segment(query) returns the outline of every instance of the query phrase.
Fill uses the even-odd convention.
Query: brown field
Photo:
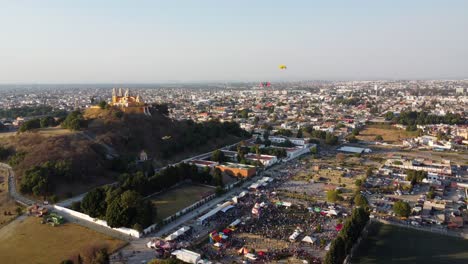
[[[60,226],[53,227],[49,225],[40,223],[41,219],[33,217],[23,217],[0,229],[0,254],[2,263],[31,263],[40,264],[57,263],[74,255],[84,251],[91,246],[100,246],[107,247],[110,252],[112,252],[126,244],[124,242],[104,235],[72,223],[66,223]]]
[[[16,134],[16,132],[4,132],[0,133],[0,138],[6,138],[11,136],[15,136]]]
[[[380,134],[383,138],[384,142],[391,143],[401,143],[402,140],[406,138],[413,138],[417,136],[417,131],[411,132],[396,128],[389,125],[368,125],[363,129],[357,137],[359,140],[368,141],[375,141],[375,137]]]
[[[160,220],[164,219],[176,213],[180,210],[184,208],[189,206],[199,200],[205,195],[209,193],[214,193],[214,188],[198,185],[190,185],[186,184],[178,187],[167,191],[153,197],[151,199],[152,204],[157,208],[157,219]]]
[[[64,129],[59,126],[57,127],[51,127],[38,129],[36,132],[41,135],[48,136],[53,136],[66,135],[75,133],[76,132],[66,129]]]
[[[18,206],[13,199],[10,198],[8,194],[8,180],[6,171],[0,168],[0,228],[16,217],[16,211],[15,211]]]

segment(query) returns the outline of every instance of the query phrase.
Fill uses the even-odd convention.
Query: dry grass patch
[[[23,217],[17,220],[0,229],[0,254],[2,263],[28,263],[41,264],[58,263],[61,261],[86,250],[91,246],[107,247],[110,253],[126,244],[126,242],[112,238],[102,234],[72,223],[66,223],[60,226],[55,227],[45,224],[40,223],[41,219],[32,217]]]
[[[376,136],[379,135],[383,137],[383,141],[389,143],[401,143],[403,139],[417,137],[417,131],[413,131],[411,132],[407,131],[394,127],[390,125],[368,125],[361,131],[357,137],[359,140],[368,141],[375,141]]]

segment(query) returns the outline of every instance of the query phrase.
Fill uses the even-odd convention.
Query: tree
[[[107,102],[105,101],[100,101],[98,105],[100,108],[101,109],[105,109],[107,105]]]
[[[397,215],[401,217],[407,217],[410,215],[411,211],[410,205],[406,202],[400,201],[396,201],[393,206],[393,210],[395,213]]]
[[[18,216],[22,214],[22,208],[18,206],[18,208],[17,206],[15,210],[16,212],[16,213]]]
[[[96,188],[86,194],[81,203],[81,207],[84,213],[87,214],[92,217],[102,217],[102,216],[106,215],[106,208],[107,206],[105,198],[106,198],[106,194],[103,188]]]
[[[423,171],[410,170],[406,170],[406,175],[407,173],[406,180],[411,182],[412,186],[413,185],[417,183],[421,183],[423,180],[423,179],[427,178],[427,172]]]
[[[325,143],[328,145],[336,145],[338,142],[338,137],[337,137],[332,134],[328,132],[327,131],[325,139]]]
[[[263,139],[264,141],[268,140],[270,135],[269,130],[265,130],[263,134]]]
[[[363,183],[364,182],[360,179],[356,179],[355,182],[355,186],[357,187],[361,187]]]
[[[380,135],[376,135],[375,137],[375,141],[383,141],[383,137]]]
[[[354,204],[357,206],[363,207],[367,207],[368,206],[368,202],[366,198],[362,194],[358,193],[359,194],[355,195],[354,200]]]
[[[133,208],[137,208],[141,199],[141,196],[136,191],[130,190],[128,190],[123,193],[122,194],[120,198],[121,202],[121,206],[125,209]]]
[[[296,136],[298,138],[302,138],[303,136],[303,134],[302,129],[298,129]]]
[[[85,126],[85,121],[80,111],[74,111],[67,115],[67,116],[63,122],[62,123],[62,127],[67,129],[74,130],[78,130],[83,127]]]
[[[435,195],[434,191],[430,190],[427,194],[426,197],[429,199],[434,199],[436,195]]]
[[[211,157],[212,161],[219,162],[221,163],[225,161],[225,157],[224,152],[218,149],[213,152]]]
[[[327,201],[332,202],[342,201],[343,199],[341,195],[340,197],[340,192],[337,190],[331,190],[327,191]]]
[[[121,203],[120,199],[116,199],[111,202],[111,204],[107,207],[106,214],[106,220],[109,226],[114,228],[119,227],[123,227],[128,225],[129,221],[127,212],[121,204]]]
[[[352,135],[355,136],[359,135],[360,131],[360,129],[356,128],[355,127],[352,131]]]
[[[81,203],[80,201],[76,201],[71,204],[71,209],[75,211],[81,211]]]
[[[41,127],[40,120],[38,119],[34,119],[27,121],[22,124],[18,130],[21,133],[35,129],[37,129]]]
[[[344,239],[340,236],[337,236],[332,242],[330,246],[330,250],[326,253],[324,261],[324,264],[342,264],[346,256],[345,247],[345,243]]]
[[[215,185],[218,186],[223,187],[224,183],[223,185],[223,178],[221,170],[219,168],[215,168],[213,175],[213,180]]]
[[[385,119],[388,121],[393,119],[394,117],[394,113],[390,111],[388,111],[385,115]]]
[[[370,166],[366,171],[366,177],[368,177],[372,176],[373,172],[373,170]]]
[[[45,117],[40,119],[40,127],[43,128],[52,126],[56,126],[57,125],[55,119],[53,117],[49,116]]]
[[[310,148],[310,152],[313,154],[317,154],[318,153],[317,146],[314,146]]]

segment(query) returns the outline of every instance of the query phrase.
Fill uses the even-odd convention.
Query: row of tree
[[[187,120],[185,123],[182,134],[175,140],[171,140],[163,141],[160,147],[163,156],[168,157],[177,153],[179,153],[187,149],[193,149],[207,144],[214,139],[233,137],[245,138],[250,136],[248,132],[240,128],[239,124],[235,122],[221,122],[214,120],[201,123],[196,123],[191,120]]]
[[[133,190],[125,190],[124,188],[111,186],[97,188],[87,193],[87,194],[83,199],[79,207],[82,211],[92,217],[96,218],[105,219],[110,227],[130,227],[140,231],[147,226],[151,225],[156,214],[156,211],[149,200],[143,200],[142,195]],[[76,206],[72,209],[77,209]]]
[[[423,181],[423,179],[427,178],[428,173],[425,171],[408,170],[410,169],[406,170],[406,180],[411,182],[411,185],[414,185]]]
[[[450,112],[442,116],[430,114],[430,113],[422,111],[419,112],[415,111],[403,111],[398,115],[396,115],[390,111],[385,114],[385,119],[391,121],[395,122],[399,124],[411,126],[421,125],[438,124],[447,124],[451,125],[458,124],[462,124],[466,123],[465,118],[459,114],[450,113]]]
[[[352,247],[357,241],[362,231],[366,225],[369,219],[369,214],[365,208],[361,207],[353,210],[351,217],[346,220],[344,224],[342,229],[336,238],[332,242],[329,250],[325,256],[324,263],[327,264],[342,264],[347,256],[350,252]]]
[[[223,185],[221,173],[215,171],[213,176],[210,175],[209,169],[200,171],[196,166],[183,163],[174,166],[170,166],[150,177],[146,177],[142,172],[137,172],[133,174],[124,173],[119,177],[118,184],[108,187],[98,188],[88,193],[83,199],[81,205],[75,205],[75,209],[80,209],[85,213],[91,216],[106,220],[111,227],[130,227],[139,230],[150,225],[156,214],[156,210],[149,201],[142,199],[146,196],[169,188],[182,181],[188,180],[194,182],[206,184],[211,184],[219,186]]]
[[[57,126],[58,124],[54,117],[50,116],[45,116],[47,117],[32,119],[27,121],[22,124],[19,128],[19,132],[24,132],[29,131],[34,129],[50,127]]]
[[[0,118],[14,119],[18,117],[30,117],[47,115],[57,117],[65,117],[68,113],[64,110],[60,110],[52,108],[54,107],[43,105],[39,105],[41,106],[28,106],[15,108],[5,109],[0,109]]]

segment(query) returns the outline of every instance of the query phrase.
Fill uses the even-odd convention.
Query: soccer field
[[[205,186],[197,185],[184,184],[173,189],[171,189],[153,197],[151,199],[152,204],[157,208],[157,219],[161,220],[174,214],[180,210],[191,205],[209,194],[214,193],[214,188],[209,187]]]
[[[73,255],[81,253],[92,246],[107,247],[111,253],[127,243],[126,242],[112,238],[81,226],[71,223],[67,223],[54,227],[47,224],[41,224],[40,218],[22,216],[21,218],[5,226],[0,229],[0,263],[29,263],[40,264],[59,263]]]
[[[425,263],[429,264],[434,263],[449,263],[453,264],[457,263],[464,264],[468,263],[468,240],[422,231],[390,225],[386,225],[378,223],[374,223],[378,230],[375,234],[371,235],[362,243],[358,253],[354,257],[351,263],[370,264],[380,264],[391,263],[395,264],[412,263]]]

